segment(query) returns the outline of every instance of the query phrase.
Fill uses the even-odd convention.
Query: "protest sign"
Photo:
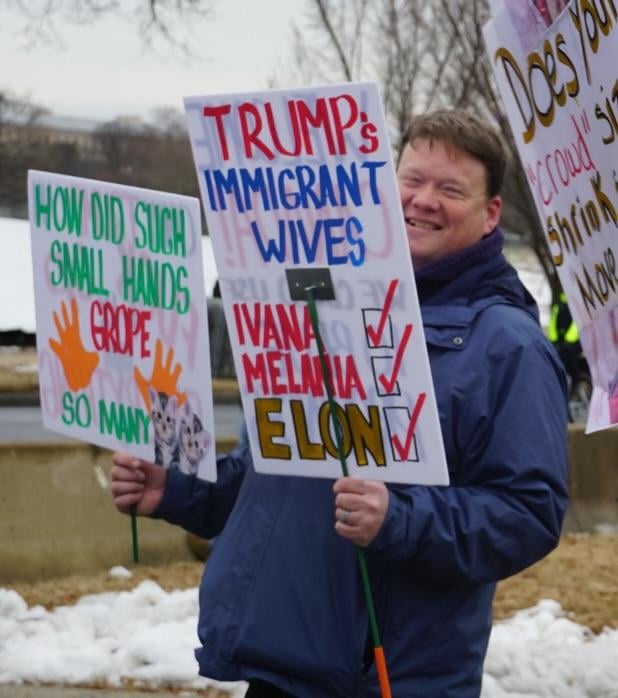
[[[341,474],[334,420],[341,422],[343,451],[351,476],[405,483],[447,484],[448,476],[421,320],[391,152],[377,86],[363,83],[284,91],[186,98],[185,104],[196,169],[214,251],[255,467],[260,472],[335,478]],[[310,317],[306,289],[315,288],[321,336],[334,392],[333,415],[324,386],[319,353]]]
[[[533,50],[534,46],[539,42],[549,26],[557,19],[568,3],[568,0],[490,0],[491,16],[495,16],[506,10],[511,24],[511,32],[515,33],[522,48],[526,52]]]
[[[618,153],[618,81],[615,74],[618,61],[618,7],[613,0],[574,0],[565,9],[562,2],[548,16],[553,22],[537,39],[533,47],[527,47],[528,37],[525,32],[513,31],[512,3],[503,5],[484,29],[487,47],[521,159],[545,232],[550,253],[569,303],[592,374],[593,392],[587,423],[587,433],[618,423],[618,271],[617,267],[618,183],[616,164]]]
[[[31,170],[28,177],[29,216],[31,229],[41,403],[44,426],[59,433],[197,475],[208,480],[216,480],[209,345],[203,277],[199,201],[194,198]]]

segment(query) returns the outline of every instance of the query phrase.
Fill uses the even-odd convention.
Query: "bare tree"
[[[194,196],[199,194],[189,140],[182,112],[169,108],[161,108],[154,111],[152,121],[146,122],[138,117],[120,117],[103,124],[95,131],[103,161],[97,163],[97,177],[121,183]]]
[[[19,123],[24,125],[33,123],[43,114],[47,112],[45,108],[37,104],[31,102],[25,97],[19,97],[8,91],[4,91],[0,90],[0,129],[5,128],[15,123]]]
[[[358,78],[363,65],[362,46],[369,9],[368,0],[311,0],[306,9],[302,24],[293,24],[293,37],[294,65],[297,76],[314,81],[332,81],[334,75],[338,79],[350,81]]]
[[[494,124],[499,130],[510,157],[503,194],[505,202],[505,208],[502,219],[507,227],[521,236],[534,251],[555,296],[559,293],[559,281],[548,251],[545,235],[534,204],[517,149],[496,85],[486,51],[481,29],[489,19],[490,14],[487,0],[433,0],[437,15],[441,20],[442,31],[435,33],[427,48],[433,52],[435,64],[443,67],[440,84],[436,84],[433,91],[435,102],[441,105],[465,108],[475,112]]]
[[[396,146],[400,143],[411,115],[439,107],[460,107],[473,111],[494,123],[500,132],[510,155],[510,161],[504,194],[505,206],[503,221],[507,228],[519,234],[533,249],[554,292],[558,289],[557,277],[549,256],[545,239],[495,83],[484,45],[482,27],[489,18],[488,0],[375,0],[370,5],[362,0],[306,0],[307,21],[304,30],[297,26],[294,31],[295,73],[286,79],[308,83],[377,78],[381,88],[392,141]]]
[[[7,0],[0,12],[14,11],[22,20],[21,32],[27,45],[41,42],[58,41],[60,34],[57,27],[64,24],[75,25],[91,24],[104,17],[116,16],[119,20],[132,22],[136,26],[145,46],[152,47],[158,38],[163,38],[167,44],[186,53],[191,53],[196,38],[192,32],[196,21],[213,15],[214,0]]]
[[[163,106],[155,108],[151,112],[151,117],[150,121],[153,127],[160,136],[164,136],[171,139],[177,138],[181,139],[187,136],[186,118],[184,112],[172,106]]]
[[[156,109],[149,123],[136,116],[123,116],[102,124],[93,131],[74,133],[70,131],[58,131],[58,124],[45,118],[45,110],[25,100],[0,92],[0,215],[25,216],[27,211],[26,182],[28,169],[36,169],[110,181],[193,196],[199,195],[194,165],[183,112],[168,108]]]
[[[96,134],[105,163],[104,168],[106,177],[118,181],[129,183],[134,168],[135,142],[147,132],[147,127],[140,117],[121,116],[100,125],[96,130]]]
[[[26,97],[19,97],[7,91],[0,91],[0,210],[9,215],[24,215],[26,210],[25,198],[27,169],[31,166],[36,153],[36,145],[32,138],[25,135],[30,133],[30,129],[46,111],[43,107],[31,102]]]

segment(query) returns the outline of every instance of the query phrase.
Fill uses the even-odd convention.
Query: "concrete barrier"
[[[109,479],[111,467],[111,452],[94,446],[73,441],[61,442],[56,441],[47,443],[0,443],[0,584],[18,580],[38,580],[76,573],[87,573],[104,570],[115,565],[131,566],[132,554],[130,519],[115,510],[109,493],[97,474],[97,465]],[[142,563],[152,565],[195,559],[184,531],[161,521],[138,518],[138,533],[140,559]],[[220,451],[230,450],[235,442],[229,440],[216,443]]]
[[[0,444],[0,584],[20,580],[37,580],[77,573],[86,573],[104,570],[114,565],[132,565],[132,555],[129,517],[118,514],[112,504],[110,494],[99,482],[95,466],[100,466],[108,478],[111,465],[111,452],[96,447],[71,441],[40,444]],[[571,506],[565,523],[568,530],[590,530],[599,524],[618,525],[618,427],[585,437],[581,427],[573,426],[569,429]],[[162,564],[173,561],[194,559],[184,531],[163,522],[140,518],[138,528],[141,561],[145,564]],[[219,452],[233,448],[233,441],[217,442]]]
[[[569,453],[570,463],[569,482],[570,504],[565,523],[566,530],[575,531],[589,531],[602,524],[618,525],[618,426],[585,436],[583,425],[569,425]]]

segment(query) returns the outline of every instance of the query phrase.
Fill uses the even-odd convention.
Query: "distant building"
[[[82,156],[89,158],[102,158],[100,143],[95,136],[97,128],[101,126],[102,122],[80,118],[44,113],[34,117],[23,117],[17,116],[10,120],[2,123],[0,129],[0,142],[8,145],[25,141],[34,142],[42,146],[59,145],[66,145],[75,147]]]
[[[27,214],[25,195],[25,182],[28,169],[51,169],[62,172],[77,172],[79,163],[94,163],[94,167],[104,161],[101,139],[97,137],[98,121],[31,111],[30,113],[0,113],[0,216],[24,218]]]

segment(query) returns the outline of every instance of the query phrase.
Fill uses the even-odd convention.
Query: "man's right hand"
[[[115,452],[113,458],[113,466],[111,472],[111,492],[115,506],[121,513],[129,513],[133,505],[138,515],[150,515],[157,507],[161,501],[165,486],[167,475],[166,469],[159,465],[138,459],[126,453]]]

